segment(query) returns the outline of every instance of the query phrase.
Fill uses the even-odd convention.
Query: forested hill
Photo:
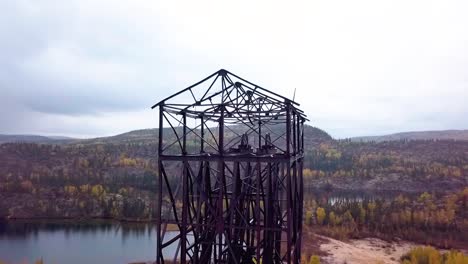
[[[156,188],[157,160],[157,129],[147,129],[134,131],[112,137],[75,141],[67,143],[55,144],[22,142],[0,144],[0,217],[83,217],[146,218],[150,216]],[[435,191],[449,192],[462,189],[468,185],[468,141],[441,140],[427,141],[353,142],[349,140],[333,140],[325,131],[309,126],[305,126],[305,140],[304,183],[305,187],[327,187],[354,190],[403,190],[412,192]],[[168,167],[167,171],[174,176],[171,180],[176,181],[181,169]]]
[[[350,140],[334,140],[323,130],[305,125],[305,155],[304,170],[305,184],[311,186],[321,186],[330,185],[337,188],[350,189],[425,191],[449,190],[458,189],[468,186],[468,141],[440,140],[427,140],[368,142],[354,142]],[[29,180],[44,186],[69,184],[80,185],[88,183],[110,185],[118,187],[132,186],[138,188],[152,189],[152,176],[156,170],[157,129],[143,129],[110,137],[82,140],[75,140],[66,144],[7,143],[0,146],[0,187],[15,188],[19,186],[18,180]]]
[[[7,143],[13,143],[17,142],[28,143],[32,143],[53,144],[61,144],[70,143],[74,141],[75,141],[75,139],[67,137],[53,137],[37,135],[20,135],[4,134],[0,134],[0,144]]]
[[[447,140],[468,141],[468,130],[443,130],[439,131],[424,131],[408,132],[404,132],[386,135],[378,136],[369,136],[355,137],[351,138],[352,141],[359,142],[361,141],[366,142],[372,141],[379,142],[387,141],[404,140]]]
[[[158,136],[158,129],[143,129],[139,130],[136,130],[114,136],[82,140],[71,142],[74,144],[119,144],[126,143],[149,144],[156,144]],[[306,144],[316,145],[322,142],[328,142],[333,140],[329,134],[322,130],[318,128],[306,125],[305,126],[305,140]],[[238,133],[238,134],[242,132],[242,128],[234,126],[231,126],[229,130],[225,130],[225,133],[229,133],[230,131],[234,131]],[[164,135],[169,134],[171,128],[164,128]],[[180,133],[182,133],[181,128],[177,126],[176,130],[180,130]],[[230,135],[225,135],[228,137]]]
[[[156,144],[158,137],[158,129],[154,128],[149,129],[144,129],[136,130],[120,134],[114,136],[85,139],[77,139],[62,137],[51,137],[35,135],[0,135],[0,144],[5,143],[29,143],[52,144],[73,144],[80,145],[103,144]],[[305,126],[305,138],[306,144],[310,144],[315,145],[322,142],[333,141],[332,137],[324,131],[318,128],[306,125]],[[242,129],[234,126],[229,129],[238,132]],[[164,128],[164,133],[169,135],[171,128]],[[181,128],[174,128],[179,132],[182,133]]]
[[[90,139],[86,139],[73,142],[75,144],[129,144],[133,143],[142,144],[156,144],[158,139],[158,129],[153,128],[151,129],[146,129],[136,130],[120,134],[114,136],[94,138]],[[167,131],[171,128],[166,128]]]

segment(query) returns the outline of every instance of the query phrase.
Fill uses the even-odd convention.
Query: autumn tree
[[[318,207],[316,211],[317,219],[317,223],[320,225],[322,225],[324,222],[326,216],[326,212],[324,208],[320,207]]]

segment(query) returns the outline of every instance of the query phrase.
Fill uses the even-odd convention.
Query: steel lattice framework
[[[300,263],[302,230],[303,187],[302,180],[305,114],[298,108],[299,104],[224,70],[220,70],[201,81],[157,103],[153,108],[159,109],[159,124],[157,212],[157,263]]]

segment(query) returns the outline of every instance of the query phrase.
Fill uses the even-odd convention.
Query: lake
[[[0,262],[13,263],[34,263],[34,261],[42,258],[45,264],[77,264],[89,263],[112,264],[154,260],[156,252],[156,231],[152,224],[128,223],[124,224],[106,221],[92,221],[84,223],[68,222],[27,222],[13,221],[13,222],[0,222]],[[175,234],[167,234],[168,239]]]
[[[82,222],[64,221],[38,221],[28,222],[20,221],[0,222],[0,262],[13,263],[34,263],[34,261],[42,258],[45,264],[78,264],[88,263],[115,264],[154,260],[156,252],[156,230],[152,224],[136,223],[122,223],[100,220]],[[333,204],[344,199],[355,201],[361,201],[365,199],[393,199],[398,193],[370,193],[363,191],[342,192],[335,190],[331,192],[326,192],[318,190],[305,190],[305,201],[312,199],[325,199],[328,203]],[[175,232],[167,232],[165,242],[175,236]],[[167,248],[167,256],[173,256],[176,248]]]

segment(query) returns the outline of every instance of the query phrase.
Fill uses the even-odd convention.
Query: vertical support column
[[[258,126],[258,150],[261,151],[262,143],[262,123],[259,117]]]
[[[183,128],[182,143],[182,154],[185,155],[187,154],[186,146],[187,136],[187,129],[186,116],[186,112],[183,112],[182,115]]]
[[[302,156],[299,160],[299,178],[300,182],[299,193],[299,199],[298,203],[299,209],[299,214],[298,218],[299,224],[298,240],[298,245],[296,245],[297,249],[297,260],[301,261],[299,260],[301,259],[302,239],[302,229],[303,209],[303,201],[304,197],[303,184],[303,158]]]
[[[301,154],[303,149],[302,146],[301,141],[302,143],[303,132],[301,128],[301,117],[298,113],[296,116],[296,125],[297,137],[296,135],[297,143],[296,142],[297,149],[297,153],[300,154]]]
[[[291,263],[292,238],[292,227],[293,223],[292,214],[292,198],[291,173],[290,158],[291,150],[290,152],[291,136],[291,115],[290,106],[288,102],[287,106],[286,117],[286,143],[287,147],[286,150],[288,158],[286,162],[286,177],[287,199],[287,238],[286,261],[287,263]]]
[[[296,116],[295,112],[290,113],[292,114],[292,137],[293,151],[293,155],[296,155],[297,153],[297,144],[296,138],[297,140],[296,122]]]
[[[201,136],[200,153],[204,153],[204,146],[205,144],[204,139],[205,141],[204,135],[205,131],[204,130],[205,123],[204,125],[204,117],[202,114],[200,117],[201,125],[200,132]]]
[[[301,139],[302,153],[304,153],[304,136],[305,132],[304,125],[305,120],[303,118],[301,124],[302,128],[301,126],[302,134]]]
[[[274,215],[273,214],[273,205],[272,207],[274,196],[273,198],[272,177],[272,164],[269,162],[266,166],[267,173],[266,192],[266,197],[264,207],[265,212],[264,225],[264,240],[263,263],[273,263],[273,259],[274,255],[273,247],[274,231],[269,229],[273,228]]]
[[[156,236],[157,234],[156,243],[156,263],[159,264],[163,262],[162,247],[161,229],[162,207],[162,194],[163,196],[162,189],[162,170],[161,168],[163,165],[160,157],[162,153],[163,145],[163,113],[164,109],[163,106],[163,102],[159,107],[159,124],[158,135],[159,133],[158,140],[158,167],[157,186],[156,217]]]
[[[181,253],[180,264],[186,264],[187,246],[187,228],[188,206],[189,201],[188,192],[188,165],[186,160],[183,160],[183,166],[182,193],[182,220],[180,233],[181,233],[180,239],[181,249]],[[183,120],[182,153],[183,157],[187,154],[186,147],[186,133],[187,129],[186,118],[186,114],[184,111],[182,114]]]
[[[260,207],[260,193],[262,188],[261,179],[261,164],[258,160],[257,163],[257,167],[256,188],[256,192],[255,215],[255,225],[256,239],[255,243],[256,247],[256,255],[257,263],[261,263],[261,249],[260,242],[261,238],[260,234],[261,234]]]
[[[249,186],[244,189],[245,194],[251,194],[253,191],[251,186],[255,185],[252,181],[254,178],[251,162],[247,162],[246,167],[244,171],[244,178],[245,178],[248,185]],[[253,196],[247,195],[249,196],[245,196],[244,211],[246,217],[245,218],[249,220],[249,223],[253,218],[254,220],[254,214],[252,204],[253,200]],[[254,233],[255,229],[250,227],[248,227],[245,231],[247,250],[248,254],[254,255],[250,252],[253,250],[254,242]],[[249,255],[249,257],[253,257],[251,256]]]
[[[232,248],[232,253],[228,259],[228,263],[240,263],[241,259],[242,248],[243,242],[242,230],[235,228],[240,224],[242,220],[241,216],[239,215],[242,211],[241,189],[242,185],[241,178],[241,170],[239,162],[233,162],[233,173],[231,191],[230,204],[228,209],[229,211],[229,225],[230,225],[227,238],[227,243],[230,243]]]
[[[291,189],[292,187],[291,193],[292,191],[292,220],[293,224],[292,229],[292,241],[294,249],[293,250],[293,259],[294,263],[296,263],[297,257],[297,245],[298,231],[299,233],[298,226],[299,221],[298,216],[298,209],[299,211],[298,204],[298,195],[299,197],[298,190],[299,187],[298,184],[297,170],[298,166],[297,155],[298,154],[294,155],[294,159],[292,162],[292,173],[291,178],[292,184]],[[291,166],[290,169],[291,171]]]
[[[159,133],[158,140],[158,155],[159,157],[162,153],[163,145],[163,126],[164,112],[163,114],[164,108],[164,103],[161,103],[159,106],[159,124],[158,135]]]
[[[206,196],[204,199],[205,205],[203,208],[203,212],[204,220],[202,228],[204,231],[205,236],[202,238],[201,243],[202,250],[200,258],[200,263],[209,263],[209,261],[212,257],[212,253],[216,254],[216,249],[213,242],[215,238],[215,229],[216,219],[216,215],[213,215],[208,207],[213,206],[212,199],[214,198],[212,194],[211,183],[210,165],[209,161],[204,161],[203,184],[203,190]]]
[[[202,191],[206,191],[204,187],[205,182],[204,169],[207,165],[204,161],[200,161],[198,185],[197,188],[197,213],[196,222],[198,226],[196,228],[198,234],[202,234],[202,230],[204,230],[204,227],[202,227],[202,214],[206,219],[206,209],[208,206],[208,202],[206,199],[204,204],[205,212],[202,212],[202,194],[201,196]],[[201,113],[200,118],[200,135],[201,139],[200,146],[200,153],[204,153],[205,139],[205,122],[204,117]],[[206,245],[196,245],[194,248],[194,264],[199,264],[202,256],[206,251]],[[199,237],[199,242],[203,242],[203,238]]]
[[[221,81],[222,89],[220,111],[221,114],[219,122],[219,154],[221,158],[218,162],[218,180],[220,180],[219,193],[218,207],[219,209],[217,222],[218,244],[218,259],[215,259],[215,263],[222,262],[226,261],[226,256],[223,252],[223,234],[225,229],[224,214],[224,202],[226,202],[226,208],[227,206],[227,195],[225,200],[226,185],[224,154],[224,123],[225,107],[224,103],[227,98],[225,97],[226,89],[226,73],[224,70],[220,73],[222,76]]]
[[[223,258],[223,240],[224,222],[224,218],[223,207],[225,182],[224,163],[224,157],[223,159],[224,151],[224,116],[225,110],[224,105],[221,105],[220,113],[221,113],[219,124],[219,142],[218,151],[221,158],[218,161],[218,179],[220,183],[219,187],[218,206],[217,218],[216,220],[218,240],[218,258],[214,261],[219,263]]]
[[[290,106],[288,103],[286,106],[286,153],[288,157],[290,156],[291,152],[291,115]]]
[[[283,217],[283,209],[282,211],[284,188],[281,182],[283,176],[282,171],[282,163],[275,163],[274,168],[274,172],[273,181],[274,179],[273,188],[275,202],[274,207],[274,223],[277,230],[275,233],[275,238],[274,250],[275,254],[274,259],[274,263],[282,263],[282,257],[281,253],[282,243],[282,229],[283,225],[282,221]]]
[[[224,154],[224,118],[225,110],[224,105],[221,105],[220,108],[221,108],[220,111],[221,116],[219,120],[219,130],[218,134],[219,138],[219,142],[218,151],[221,156]]]

